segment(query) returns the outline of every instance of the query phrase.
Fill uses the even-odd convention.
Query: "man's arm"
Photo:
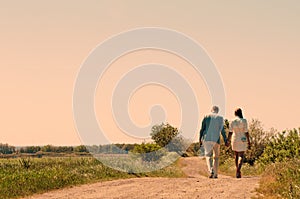
[[[224,128],[224,127],[223,125],[221,132],[225,145],[227,145],[227,139],[226,132]]]
[[[204,117],[202,121],[202,124],[200,132],[199,140],[200,146],[202,145],[202,141],[204,134],[204,132],[206,128],[206,117]]]

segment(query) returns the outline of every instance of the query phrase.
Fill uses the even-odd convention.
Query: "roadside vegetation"
[[[264,131],[261,122],[257,120],[252,120],[249,125],[249,130],[252,142],[251,150],[247,151],[243,167],[242,168],[242,174],[245,176],[261,176],[260,185],[257,191],[260,195],[261,198],[300,198],[300,129],[287,130],[282,132],[278,132],[272,128],[270,131]],[[233,157],[233,153],[231,149],[227,147],[226,148],[222,142],[221,149],[221,155],[220,168],[222,172],[228,175],[234,176],[235,172],[235,167]]]
[[[104,165],[99,161],[92,157],[69,157],[63,158],[55,157],[53,158],[27,158],[5,159],[0,159],[0,198],[14,198],[31,195],[37,193],[48,192],[46,191],[77,185],[102,181],[125,178],[140,177],[182,177],[183,175],[182,171],[177,166],[177,162],[160,170],[147,173],[141,173],[137,174],[131,173],[127,173],[112,169]]]
[[[0,183],[0,198],[16,198],[44,192],[51,190],[83,184],[116,179],[138,177],[183,177],[184,174],[179,167],[177,161],[165,167],[148,172],[130,172],[129,168],[134,167],[133,170],[138,171],[137,167],[145,162],[155,165],[168,162],[168,159],[175,159],[174,154],[178,156],[181,137],[177,137],[179,133],[177,129],[168,124],[161,124],[153,127],[152,131],[153,143],[131,144],[123,144],[91,146],[54,146],[50,145],[42,146],[14,147],[7,144],[0,144]],[[92,152],[94,156],[101,156],[103,161],[109,161],[110,165],[114,165],[122,166],[126,172],[118,170],[105,166],[105,162],[99,161],[88,152]],[[173,137],[175,141],[165,147]]]
[[[45,192],[50,190],[82,184],[122,178],[141,177],[152,177],[156,176],[163,177],[181,177],[185,176],[176,162],[162,169],[146,172],[131,172],[127,169],[135,166],[142,165],[146,162],[155,165],[177,159],[178,156],[186,157],[203,155],[203,150],[201,150],[198,143],[189,144],[180,134],[179,130],[169,124],[161,124],[153,126],[151,135],[153,142],[149,143],[135,144],[117,144],[93,146],[54,146],[50,145],[42,146],[15,147],[7,144],[0,144],[0,198],[15,198]],[[300,129],[287,130],[282,132],[278,132],[273,129],[265,131],[261,122],[257,120],[252,120],[249,124],[249,130],[252,145],[251,150],[247,150],[242,171],[242,176],[261,176],[260,185],[257,191],[259,194],[258,198],[300,198]],[[221,142],[220,167],[221,173],[235,177],[235,167],[234,163],[233,152],[230,147],[225,147],[225,143]],[[116,162],[117,168],[124,168],[124,172],[107,167],[102,163],[93,157],[89,152],[103,157],[109,161],[112,156],[119,156],[111,159]],[[228,129],[228,121],[226,120],[224,126]],[[136,171],[140,168],[133,168]]]

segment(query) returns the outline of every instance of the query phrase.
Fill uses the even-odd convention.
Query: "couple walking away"
[[[229,129],[228,139],[224,127],[224,121],[222,116],[218,115],[219,109],[217,106],[213,106],[210,114],[204,117],[202,121],[202,127],[201,127],[199,140],[200,146],[204,146],[205,155],[209,173],[210,173],[209,178],[218,178],[219,152],[220,154],[220,133],[227,147],[231,145],[234,152],[235,161],[236,169],[236,177],[241,179],[241,170],[244,158],[244,154],[248,147],[249,150],[251,145],[248,131],[248,127],[247,120],[243,118],[242,110],[239,108],[234,111],[235,118],[230,122]]]

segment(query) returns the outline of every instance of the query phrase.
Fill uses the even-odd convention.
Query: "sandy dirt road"
[[[199,174],[206,171],[206,167],[205,160],[201,159],[198,157],[191,157],[189,158],[182,158],[180,161],[183,166],[182,170],[186,173],[187,177],[185,178],[135,178],[118,180],[102,182],[63,189],[29,197],[31,199],[76,199],[129,198],[206,198],[240,198],[238,199],[247,198],[251,198],[251,196],[255,196],[255,189],[258,185],[259,177],[245,177],[238,179],[220,174],[218,179],[210,179]]]

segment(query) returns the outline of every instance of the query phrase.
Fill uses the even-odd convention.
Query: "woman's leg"
[[[239,152],[235,151],[234,152],[235,163],[236,169],[236,177],[239,178],[240,174],[238,167],[239,169]]]
[[[237,178],[241,178],[241,170],[244,159],[244,151],[240,152],[236,152],[236,160],[235,160],[237,172],[236,171],[236,176]]]
[[[238,167],[238,152],[236,151],[234,151],[234,156],[235,160],[236,170]]]

